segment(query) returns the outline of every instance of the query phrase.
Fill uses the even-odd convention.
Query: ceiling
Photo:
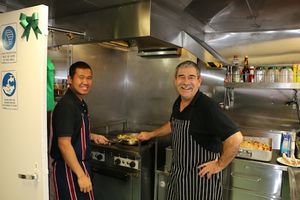
[[[225,0],[194,0],[184,9],[197,19],[203,22],[206,27],[206,31],[229,32],[259,31],[270,30],[276,30],[300,28],[300,2],[296,0],[235,0],[231,1]]]
[[[240,48],[240,46],[258,43],[265,41],[294,38],[299,38],[300,31],[300,4],[299,0],[208,0],[151,0],[155,4],[176,15],[183,20],[185,26],[189,26],[193,28],[193,35],[202,39],[214,49],[222,54],[227,59],[231,58],[235,50],[240,52],[244,55],[248,54],[248,48]],[[73,16],[96,11],[100,12],[108,8],[117,7],[122,8],[122,6],[150,0],[56,0],[0,0],[0,13],[41,4],[49,5],[49,19],[56,19]],[[283,52],[291,51],[295,52],[294,48],[293,50],[286,50]],[[254,50],[262,47],[258,46]]]
[[[233,32],[256,31],[270,30],[295,29],[300,28],[300,4],[299,0],[215,0],[152,0],[155,2],[165,7],[165,8],[174,10],[175,12],[188,14],[190,15],[203,24],[203,27],[198,27],[200,31],[211,32]],[[128,4],[135,3],[142,0],[75,0],[5,0],[0,0],[0,11],[4,12],[21,8],[28,7],[40,4],[45,4],[49,6],[50,14],[49,19],[58,18],[80,14],[123,5]]]

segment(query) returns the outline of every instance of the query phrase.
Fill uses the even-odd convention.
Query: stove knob
[[[129,165],[130,165],[131,168],[134,168],[136,165],[137,164],[133,161],[131,161]]]
[[[115,158],[115,163],[116,165],[120,165],[121,161],[118,157],[116,160]]]
[[[99,159],[99,161],[103,160],[103,155],[102,154],[98,154],[96,157],[98,161]]]

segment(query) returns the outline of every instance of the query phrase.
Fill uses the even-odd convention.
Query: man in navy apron
[[[240,143],[242,142],[242,135],[235,123],[226,115],[222,111],[214,101],[199,91],[201,83],[200,70],[195,62],[190,61],[186,61],[179,64],[176,69],[175,78],[175,85],[179,94],[173,106],[171,120],[161,127],[151,132],[141,132],[138,137],[141,140],[148,140],[154,137],[166,135],[172,133],[172,147],[173,151],[172,164],[167,199],[170,200],[218,200],[223,199],[222,194],[222,171],[232,160],[238,151]]]
[[[65,94],[55,107],[52,118],[53,136],[51,151],[51,155],[54,160],[53,174],[56,196],[56,200],[94,200],[91,178],[90,155],[90,139],[94,140],[97,143],[106,143],[107,139],[103,136],[94,134],[90,134],[90,128],[88,110],[87,105],[82,97],[89,93],[92,83],[92,70],[89,65],[83,62],[76,62],[70,66],[68,79],[69,87]]]

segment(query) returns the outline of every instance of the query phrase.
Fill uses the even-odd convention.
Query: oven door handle
[[[130,176],[132,176],[131,174],[126,172],[117,170],[109,169],[105,169],[93,168],[93,171],[98,174],[110,177],[112,177],[116,178],[120,180],[127,181],[129,180]]]

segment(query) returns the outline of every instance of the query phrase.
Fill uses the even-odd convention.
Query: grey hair
[[[192,61],[188,60],[187,61],[181,62],[181,63],[177,65],[175,73],[175,78],[177,78],[179,68],[184,67],[193,67],[195,68],[197,73],[197,77],[200,77],[201,72],[200,69],[196,63]]]

